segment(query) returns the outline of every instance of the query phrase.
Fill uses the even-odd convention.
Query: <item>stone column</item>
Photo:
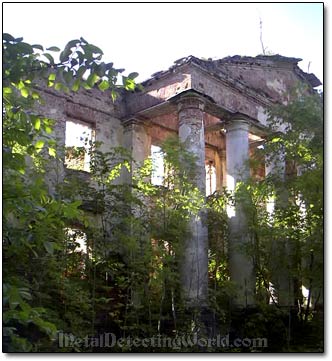
[[[123,123],[124,127],[123,136],[123,145],[129,152],[132,158],[131,165],[131,173],[126,169],[123,170],[122,177],[123,181],[128,187],[127,192],[133,192],[132,185],[132,178],[137,170],[143,165],[145,160],[150,156],[151,150],[151,137],[149,133],[149,126],[141,120],[133,118],[130,118]],[[126,244],[125,246],[120,243],[119,248],[122,253],[132,261],[143,258],[147,248],[149,249],[150,247],[151,238],[148,232],[142,227],[143,215],[145,212],[144,206],[140,206],[134,203],[127,203],[129,213],[141,222],[130,221],[127,231],[127,236],[129,236],[136,242],[137,248],[131,246],[128,248]],[[135,308],[136,307],[140,307],[142,302],[139,288],[142,286],[139,283],[132,286],[131,295],[131,300]],[[135,196],[140,198],[143,204],[146,200],[137,193]],[[145,181],[149,182],[150,178]]]
[[[286,239],[272,239],[272,251],[274,255],[272,259],[271,270],[271,281],[277,301],[280,306],[288,306],[293,304],[293,283],[290,270],[291,266],[290,260],[291,254],[291,248]],[[275,208],[283,208],[287,207],[287,193],[283,188],[283,183],[285,180],[286,165],[284,152],[281,148],[281,150],[272,155],[273,154],[266,155],[265,168],[265,176],[270,177],[273,182],[275,182],[275,197],[268,202],[267,209],[270,214],[273,214]]]
[[[123,123],[124,125],[123,141],[124,147],[128,150],[132,157],[133,161],[131,165],[132,169],[132,173],[140,166],[143,165],[145,159],[146,159],[150,156],[151,148],[151,137],[148,131],[148,127],[145,123],[134,118],[132,118],[127,120]],[[133,174],[130,174],[127,170],[123,176],[125,181],[131,183],[131,178]]]
[[[208,289],[208,234],[207,227],[206,210],[202,209],[199,213],[191,218],[189,222],[188,234],[184,243],[183,252],[183,258],[181,266],[181,280],[184,298],[188,306],[198,306],[203,307],[207,305]],[[179,135],[180,140],[184,145],[187,151],[191,153],[195,156],[194,175],[192,182],[200,191],[203,196],[205,196],[206,188],[205,161],[205,143],[203,118],[204,112],[204,102],[202,98],[192,93],[181,97],[178,103]]]
[[[249,241],[248,228],[246,216],[242,203],[245,199],[235,203],[235,207],[228,209],[230,233],[229,248],[229,263],[231,280],[234,282],[237,290],[233,305],[238,308],[249,306],[254,304],[255,283],[255,276],[252,261],[246,250]],[[235,119],[226,125],[226,157],[227,187],[229,191],[235,191],[238,182],[245,181],[250,177],[249,160],[249,141],[248,137],[249,125],[246,121],[239,119]]]
[[[219,153],[221,165],[222,181],[222,187],[226,187],[227,185],[227,177],[226,160],[226,150],[221,150]]]

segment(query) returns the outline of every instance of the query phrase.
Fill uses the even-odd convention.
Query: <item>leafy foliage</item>
[[[113,68],[113,63],[102,63],[102,51],[82,38],[68,42],[57,62],[52,54],[61,50],[56,47],[44,48],[40,45],[33,45],[23,42],[23,38],[15,38],[9,34],[3,34],[3,167],[3,186],[4,216],[3,227],[4,241],[3,245],[4,257],[4,299],[5,349],[9,351],[35,351],[52,350],[57,331],[61,330],[71,332],[83,336],[91,326],[94,315],[91,299],[91,283],[86,281],[91,268],[87,259],[87,265],[83,267],[81,257],[74,251],[77,244],[65,230],[76,224],[87,225],[88,220],[79,208],[82,202],[78,198],[68,197],[51,191],[45,178],[45,174],[49,160],[45,155],[45,149],[51,158],[57,157],[56,151],[57,145],[52,133],[53,121],[40,115],[36,110],[36,105],[43,102],[40,88],[51,87],[58,91],[78,91],[81,87],[88,89],[96,85],[102,90],[109,89],[114,99],[118,88],[117,77],[123,70]],[[133,90],[133,82],[128,87],[125,82],[123,88]],[[126,77],[132,80],[135,74]]]

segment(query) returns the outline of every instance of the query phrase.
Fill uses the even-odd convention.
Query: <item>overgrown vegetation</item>
[[[124,342],[111,348],[74,341],[107,333],[113,333],[117,338],[151,338],[161,334],[174,340],[178,337],[195,337],[200,332],[194,311],[187,310],[181,298],[179,269],[188,220],[204,205],[204,198],[193,185],[190,165],[195,160],[182,147],[177,139],[169,139],[162,147],[167,172],[162,186],[152,186],[149,181],[152,170],[151,159],[142,166],[135,165],[125,149],[111,149],[107,152],[98,151],[100,144],[92,144],[90,157],[91,181],[84,183],[71,172],[72,176],[51,185],[46,178],[49,167],[62,159],[52,132],[53,121],[35,112],[36,104],[43,103],[41,87],[46,86],[66,92],[97,86],[101,91],[109,91],[114,99],[118,88],[117,79],[122,70],[113,68],[113,63],[102,63],[102,51],[82,38],[69,42],[56,61],[51,53],[60,51],[55,47],[45,49],[39,45],[30,45],[5,33],[3,39],[3,317],[4,352],[48,352],[203,351],[233,352],[246,351],[321,351],[323,346],[323,266],[323,143],[322,105],[320,96],[306,91],[296,93],[287,106],[278,106],[270,112],[271,136],[260,151],[273,157],[285,151],[289,174],[284,181],[271,176],[262,181],[253,181],[239,185],[236,196],[224,189],[211,195],[207,201],[209,236],[209,309],[204,321],[210,337],[229,334],[233,337],[269,339],[267,348],[196,345],[189,342],[161,346],[137,346]],[[249,221],[250,247],[246,250],[252,258],[257,276],[257,309],[236,314],[231,306],[235,286],[229,278],[227,252],[229,239],[226,206],[244,195],[248,201],[246,212]],[[270,285],[275,283],[275,273],[281,270],[286,274],[294,289],[292,307],[280,307]],[[123,78],[123,88],[134,90],[136,73]],[[283,119],[287,126],[284,133],[275,133],[273,129],[279,119]],[[132,181],[125,183],[116,181],[126,172],[133,172]],[[59,346],[63,334],[70,335],[70,342],[64,347]],[[309,297],[306,305],[301,292],[302,284],[308,289]],[[268,212],[265,204],[276,199],[274,211]]]

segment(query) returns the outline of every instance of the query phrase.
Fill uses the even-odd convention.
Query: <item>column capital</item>
[[[122,121],[122,125],[125,127],[123,128],[127,128],[133,125],[134,124],[136,124],[138,120],[137,119],[133,117],[134,118],[130,118],[123,120]]]
[[[200,95],[193,92],[187,92],[184,94],[179,96],[176,102],[178,108],[178,112],[181,112],[182,110],[193,109],[204,111],[205,106],[205,102],[204,98]]]
[[[228,133],[233,131],[240,130],[249,131],[249,121],[245,119],[237,118],[235,118],[225,124],[226,132]]]
[[[124,128],[124,131],[128,131],[132,130],[135,126],[142,126],[147,128],[151,126],[145,119],[140,119],[136,117],[132,117],[121,121]]]

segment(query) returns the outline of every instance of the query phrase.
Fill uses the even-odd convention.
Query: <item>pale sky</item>
[[[82,36],[88,41],[100,47],[104,52],[104,62],[114,62],[115,67],[126,69],[126,73],[137,72],[141,75],[137,80],[142,81],[148,78],[155,72],[168,69],[174,61],[188,55],[216,59],[234,55],[242,55],[255,56],[262,53],[259,22],[261,17],[263,25],[263,42],[267,52],[304,59],[298,65],[306,72],[310,61],[309,72],[313,72],[323,82],[323,3],[184,3],[180,4],[164,3],[141,4],[91,3],[4,3],[3,8],[3,31],[18,37],[23,36],[26,42],[40,44],[47,47],[55,45],[63,48],[68,41]]]

